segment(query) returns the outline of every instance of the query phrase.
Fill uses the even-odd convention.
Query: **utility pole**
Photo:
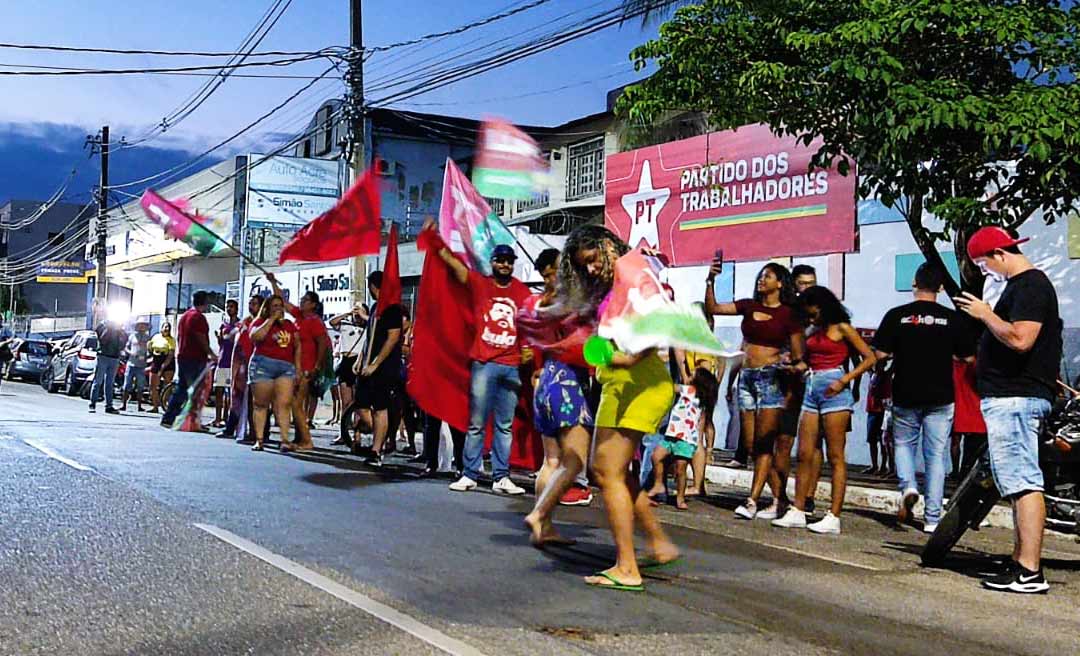
[[[358,179],[366,167],[363,56],[362,0],[350,0],[350,22],[351,32],[348,74],[349,94],[347,99],[346,116],[349,122],[347,151],[351,173],[349,177],[350,185]],[[352,300],[354,304],[367,301],[366,268],[366,260],[362,255],[350,259],[350,278],[352,282]]]
[[[107,296],[107,278],[106,274],[107,262],[107,226],[108,218],[107,214],[109,179],[109,159],[110,147],[109,126],[104,126],[101,131],[99,143],[101,160],[100,165],[101,176],[98,198],[98,211],[96,225],[96,282],[95,299],[101,312]]]

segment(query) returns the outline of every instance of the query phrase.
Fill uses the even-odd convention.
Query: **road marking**
[[[762,542],[731,535],[724,535],[730,538],[759,546],[763,546],[791,553],[821,560],[845,566],[871,571],[877,572],[890,571],[883,568],[879,568],[850,561],[805,551],[785,546]]]
[[[212,525],[195,523],[196,527],[241,550],[361,610],[408,633],[434,647],[453,656],[483,656],[482,652],[376,600],[340,584],[316,572],[226,530]]]
[[[23,442],[29,446],[40,451],[49,457],[73,468],[80,471],[85,471],[94,472],[93,468],[81,464],[75,461],[61,455],[46,446],[31,440],[24,439]]]

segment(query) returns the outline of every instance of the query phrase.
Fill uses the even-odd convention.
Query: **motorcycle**
[[[1048,528],[1064,532],[1080,535],[1080,397],[1074,396],[1066,400],[1058,400],[1044,424],[1040,438],[1040,467],[1043,473]],[[994,483],[985,444],[979,454],[978,461],[961,483],[947,505],[941,521],[925,546],[921,558],[925,566],[938,566],[943,562],[948,553],[969,528],[976,530],[1001,498]]]

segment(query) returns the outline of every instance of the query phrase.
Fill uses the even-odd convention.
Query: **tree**
[[[1080,9],[1061,0],[705,0],[680,8],[660,29],[659,36],[630,53],[640,69],[651,62],[659,66],[657,73],[623,92],[618,109],[630,122],[647,123],[674,110],[701,111],[718,130],[763,121],[778,135],[795,136],[807,144],[819,137],[824,140],[813,161],[820,166],[837,165],[841,173],[849,171],[851,157],[858,163],[860,193],[901,210],[922,253],[931,261],[942,263],[934,242],[953,239],[966,287],[977,289],[982,277],[964,254],[966,237],[980,225],[995,224],[1014,229],[1038,213],[1048,224],[1068,214],[1080,196],[1080,88],[1075,79],[1080,53],[1075,37],[1080,27]],[[924,221],[924,208],[944,221],[944,230],[932,231]],[[946,291],[956,295],[959,286],[950,279]]]

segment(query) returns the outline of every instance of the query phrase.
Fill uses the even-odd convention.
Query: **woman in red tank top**
[[[741,315],[745,357],[739,375],[738,394],[742,443],[754,459],[754,475],[750,495],[746,502],[736,510],[736,517],[747,519],[775,519],[786,496],[773,466],[775,446],[787,400],[781,384],[781,376],[791,365],[782,362],[784,352],[790,350],[792,361],[801,361],[803,349],[803,327],[794,310],[795,293],[793,281],[787,268],[776,263],[765,264],[758,275],[754,297],[730,303],[716,303],[712,281],[722,266],[717,262],[711,267],[706,289],[706,312],[715,315]],[[774,504],[758,513],[757,503],[766,483],[770,486]]]
[[[796,476],[796,493],[794,505],[773,525],[784,528],[807,528],[814,533],[840,534],[840,515],[846,491],[847,474],[845,456],[846,434],[854,403],[850,384],[872,368],[876,361],[873,352],[850,324],[850,315],[833,293],[827,288],[816,286],[803,292],[799,302],[814,329],[806,341],[807,360],[796,367],[808,375],[799,428],[798,466]],[[807,525],[805,505],[813,478],[813,454],[819,446],[822,424],[824,428],[827,456],[832,469],[832,504],[830,510],[822,520]],[[847,373],[841,368],[854,352],[862,360]]]

